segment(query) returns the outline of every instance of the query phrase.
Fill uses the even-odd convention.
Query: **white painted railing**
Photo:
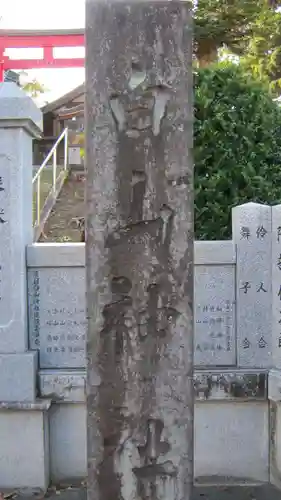
[[[34,176],[32,181],[33,189],[33,212],[35,215],[33,218],[33,225],[39,227],[41,220],[41,213],[46,200],[51,193],[55,194],[56,190],[58,176],[60,175],[62,171],[66,171],[68,167],[68,128],[65,128],[48,154]],[[58,165],[58,146],[64,140],[64,162],[63,166]],[[53,160],[52,165],[48,164],[51,159]],[[42,182],[43,175],[45,178]]]

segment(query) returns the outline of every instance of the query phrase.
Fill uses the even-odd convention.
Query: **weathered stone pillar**
[[[32,213],[32,140],[40,135],[42,127],[42,114],[33,101],[15,83],[0,83],[0,90],[0,451],[0,491],[12,488],[37,488],[45,490],[49,483],[49,446],[48,435],[49,429],[47,412],[51,401],[37,398],[37,352],[29,350],[27,313],[28,307],[27,286],[26,247],[33,242]],[[38,279],[34,286],[38,294]],[[33,312],[38,317],[38,309]]]
[[[40,134],[40,129],[42,121],[42,114],[31,99],[13,83],[2,83],[0,87],[0,401],[33,401],[36,397],[37,352],[28,351],[27,291],[26,264],[26,245],[32,243],[33,239],[32,216],[32,139]]]
[[[86,79],[87,139],[86,152],[87,174],[87,297],[89,324],[87,348],[88,462],[88,498],[92,500],[133,499],[189,500],[193,481],[193,388],[192,377],[193,355],[193,170],[190,150],[192,145],[192,31],[188,4],[181,1],[117,1],[87,0],[86,23]]]

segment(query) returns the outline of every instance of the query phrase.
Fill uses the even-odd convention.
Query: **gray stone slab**
[[[195,396],[196,400],[223,401],[237,400],[237,402],[252,400],[267,400],[267,372],[257,372],[240,370],[216,371],[210,372],[205,370],[200,372],[198,371],[194,373],[194,380]]]
[[[55,268],[53,269],[29,270],[28,275],[29,317],[30,344],[32,349],[39,349],[40,366],[44,368],[64,367],[69,368],[85,367],[85,344],[86,326],[85,303],[85,268]]]
[[[85,302],[85,269],[81,267],[48,268],[28,269],[29,320],[30,342],[31,349],[40,349],[40,368],[83,368],[85,364],[85,345],[86,325]],[[231,265],[195,266],[195,364],[199,366],[230,366],[235,365],[236,359],[235,329],[235,267]]]
[[[39,385],[40,395],[43,397],[50,397],[53,401],[74,402],[78,403],[81,402],[85,402],[86,390],[86,371],[74,370],[69,371],[58,369],[60,370],[41,370],[39,373]]]
[[[195,421],[194,444],[195,461],[194,474],[197,483],[206,485],[223,484],[231,484],[263,482],[269,481],[269,414],[267,401],[253,401],[239,402],[235,400],[228,402],[224,401],[220,402],[196,402],[195,409]]]
[[[49,450],[49,425],[46,409],[39,410],[38,408],[33,411],[22,411],[16,407],[10,410],[0,411],[0,441],[1,445],[0,462],[0,486],[1,494],[4,489],[12,489],[14,494],[6,498],[12,498],[16,499],[15,492],[16,488],[27,488],[46,491],[50,481],[49,472],[49,465],[50,461]]]
[[[194,341],[195,357],[195,365],[216,366],[236,365],[235,318],[235,266],[212,266],[195,266],[195,273],[194,305],[195,325],[195,337]]]
[[[27,353],[11,354],[0,354],[0,401],[5,402],[25,402],[23,401],[31,402],[35,400],[36,396],[36,382],[37,360],[37,352],[25,352]]]
[[[272,206],[272,358],[273,366],[277,368],[281,368],[281,205]]]
[[[268,396],[269,400],[276,402],[281,402],[281,370],[279,370],[273,369],[269,371],[268,376]]]
[[[237,400],[238,402],[252,400],[267,400],[267,373],[241,370],[229,370],[199,371],[195,371],[194,378],[195,397],[197,401],[226,401]],[[70,370],[64,370],[60,369],[54,370],[41,370],[39,373],[39,386],[40,396],[46,398],[50,398],[54,401],[63,402],[81,403],[85,402],[86,388],[86,371],[74,369]]]
[[[247,203],[233,209],[233,239],[237,246],[237,281],[236,285],[237,293],[237,326],[238,366],[245,367],[271,367],[272,363],[272,335],[271,331],[272,317],[271,255],[271,207],[254,203]]]
[[[35,243],[27,246],[27,265],[32,268],[59,267],[81,267],[85,266],[85,243],[53,243]],[[194,259],[195,265],[224,265],[236,263],[236,249],[233,241],[194,241]]]

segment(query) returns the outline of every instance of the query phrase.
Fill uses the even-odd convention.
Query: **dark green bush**
[[[231,237],[231,207],[250,201],[272,204],[281,202],[281,109],[272,99],[268,91],[263,85],[244,73],[238,65],[216,65],[215,66],[200,70],[194,75],[195,93],[194,148],[195,174],[195,230],[197,239],[226,239]]]

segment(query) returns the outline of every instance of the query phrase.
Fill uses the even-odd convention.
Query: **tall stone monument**
[[[189,5],[183,1],[86,0],[86,98],[87,134],[86,153],[87,175],[87,223],[86,234],[87,302],[89,323],[87,345],[88,462],[88,500],[135,500],[189,500],[193,481],[193,198],[192,129],[192,32]]]

